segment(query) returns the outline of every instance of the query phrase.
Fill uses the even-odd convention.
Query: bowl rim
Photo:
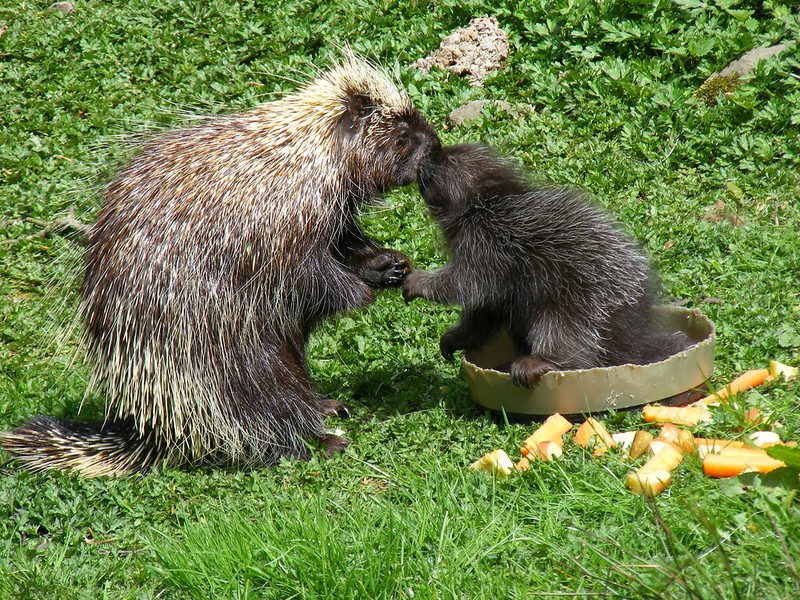
[[[692,346],[665,359],[645,365],[628,365],[547,372],[532,389],[518,387],[512,383],[509,373],[476,364],[475,355],[495,344],[509,343],[508,334],[503,332],[482,347],[463,352],[461,358],[462,365],[473,399],[482,407],[514,414],[544,415],[559,412],[563,414],[577,414],[633,407],[675,396],[706,383],[713,372],[716,331],[714,323],[698,309],[690,309],[673,305],[656,307],[664,322],[670,324],[669,330],[684,331],[697,341]]]

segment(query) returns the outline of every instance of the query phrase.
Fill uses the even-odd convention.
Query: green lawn
[[[78,416],[86,383],[75,322],[78,249],[63,238],[38,236],[39,225],[72,207],[88,221],[100,205],[96,189],[131,152],[124,134],[180,124],[191,114],[241,110],[285,92],[334,59],[345,44],[394,71],[446,142],[485,141],[524,162],[538,179],[582,185],[623,221],[651,255],[670,295],[706,312],[718,327],[716,384],[770,359],[800,363],[800,63],[796,49],[758,66],[751,80],[711,107],[692,96],[708,75],[755,46],[799,39],[800,19],[795,2],[564,0],[520,2],[285,2],[75,0],[75,11],[65,16],[42,2],[8,0],[0,12],[0,110],[0,429],[11,428],[35,414]],[[514,450],[531,425],[502,426],[472,404],[459,368],[438,356],[438,338],[458,311],[418,301],[406,307],[397,291],[386,291],[368,309],[325,324],[310,341],[310,366],[321,390],[354,406],[354,419],[338,423],[354,442],[342,456],[251,471],[164,471],[126,479],[83,480],[63,473],[35,475],[19,472],[5,454],[0,461],[0,598],[270,597],[391,598],[525,598],[545,593],[631,597],[787,598],[800,596],[800,507],[791,493],[706,479],[696,459],[686,459],[669,491],[650,504],[623,489],[629,466],[616,455],[598,461],[572,447],[558,463],[537,465],[523,476],[500,481],[467,470],[467,464],[494,447]],[[444,72],[417,74],[408,65],[437,46],[442,36],[481,14],[494,14],[510,36],[511,57],[480,89]],[[368,232],[428,268],[447,260],[420,197],[413,187],[393,193],[363,218]],[[757,406],[778,417],[785,439],[800,439],[800,384],[785,382],[738,397],[740,407]],[[448,124],[448,113],[468,99],[503,99],[522,110],[518,119],[498,109],[456,128]],[[700,432],[731,437],[743,411],[731,410]],[[638,413],[607,416],[612,431],[639,426]],[[741,224],[704,218],[718,200]],[[102,399],[89,399],[79,413],[85,419],[102,415]]]

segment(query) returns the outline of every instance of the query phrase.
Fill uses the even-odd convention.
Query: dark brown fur
[[[665,358],[690,343],[685,336],[655,333],[651,308],[658,296],[658,284],[641,249],[606,214],[574,189],[530,186],[518,170],[486,149],[474,146],[455,146],[431,153],[431,159],[420,167],[420,187],[432,214],[442,227],[451,259],[445,267],[433,272],[415,271],[403,283],[406,300],[422,297],[435,302],[463,305],[462,319],[442,336],[441,351],[447,359],[456,351],[481,346],[502,327],[508,330],[522,356],[510,365],[511,378],[519,385],[532,386],[542,373],[555,369],[578,369],[629,363],[647,363]]]

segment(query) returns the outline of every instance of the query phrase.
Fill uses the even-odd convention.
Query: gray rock
[[[61,12],[65,14],[70,14],[74,9],[74,4],[71,2],[66,1],[62,2],[57,2],[52,4],[49,8],[52,10],[56,10]]]
[[[452,124],[457,126],[467,121],[475,120],[482,114],[485,107],[492,105],[507,112],[514,113],[513,107],[510,103],[500,100],[494,100],[482,99],[480,100],[472,100],[450,112],[449,118]]]
[[[749,51],[720,71],[711,76],[709,79],[718,76],[729,78],[737,76],[740,77],[749,73],[754,70],[758,62],[780,53],[787,49],[787,44],[780,44],[769,47],[759,47]]]

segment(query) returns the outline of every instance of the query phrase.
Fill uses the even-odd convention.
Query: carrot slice
[[[683,452],[673,443],[664,441],[660,450],[652,457],[637,471],[629,475],[625,485],[633,492],[641,495],[656,496],[671,484],[671,471],[678,467],[684,456]]]
[[[524,440],[520,449],[521,453],[526,456],[532,452],[536,452],[540,443],[550,441],[563,446],[563,434],[570,430],[574,425],[557,413],[547,418],[541,426],[530,436]]]
[[[489,472],[502,478],[508,476],[512,471],[515,466],[503,449],[497,449],[486,454],[474,462],[470,466],[471,469]]]
[[[667,423],[689,426],[694,426],[701,422],[707,422],[713,420],[710,411],[704,406],[675,407],[646,405],[643,409],[643,417],[646,422]]]
[[[740,448],[745,447],[744,442],[739,440],[731,440],[707,438],[695,438],[694,441],[696,446],[707,446],[717,448],[717,450],[728,447],[736,447]]]
[[[629,451],[629,457],[632,459],[636,459],[643,455],[649,448],[653,440],[653,435],[648,432],[643,430],[637,431]]]
[[[714,393],[699,400],[692,405],[696,406],[716,406],[731,395],[745,391],[762,384],[770,378],[770,369],[756,369],[747,371],[733,380],[727,385]]]
[[[761,473],[767,473],[777,468],[787,466],[781,461],[773,458],[765,454],[761,455],[755,453],[745,454],[724,454],[707,454],[704,459],[703,464],[704,473],[709,476],[717,478],[737,476],[746,471],[757,470]]]
[[[665,423],[663,426],[659,435],[659,439],[665,439],[674,443],[681,447],[685,451],[690,453],[693,449],[695,444],[693,435],[689,432],[676,426],[672,423]]]
[[[617,445],[602,423],[591,417],[589,417],[578,429],[575,435],[575,442],[580,446],[585,448],[593,443],[596,447],[593,453],[594,456],[599,456],[605,453],[611,448],[615,448]]]

